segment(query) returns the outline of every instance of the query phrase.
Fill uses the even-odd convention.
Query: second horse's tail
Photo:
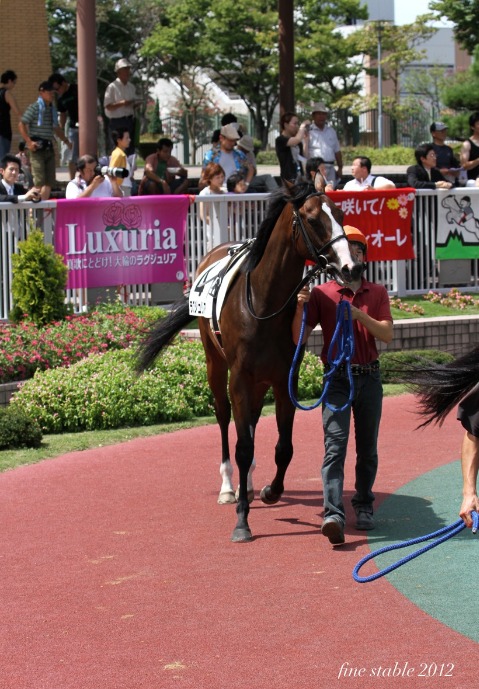
[[[189,304],[187,298],[183,298],[175,303],[168,316],[157,321],[152,327],[144,341],[141,344],[138,351],[138,359],[136,368],[139,373],[143,372],[151,365],[164,347],[170,343],[178,332],[196,318],[189,315]]]
[[[441,424],[449,413],[469,391],[479,383],[479,346],[466,354],[445,365],[441,365],[433,368],[414,369],[408,377],[408,383],[419,398],[420,414],[425,419],[421,426],[434,422]]]

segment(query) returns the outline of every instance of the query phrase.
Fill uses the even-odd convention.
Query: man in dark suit
[[[436,153],[432,143],[419,145],[415,150],[416,165],[408,167],[407,172],[407,180],[408,186],[418,189],[449,189],[454,185],[447,181],[436,166]]]
[[[23,186],[17,182],[21,171],[20,162],[18,158],[8,153],[1,161],[0,173],[2,176],[0,183],[0,202],[6,202],[17,203],[20,201],[40,201],[40,195],[38,190],[34,187],[26,192]]]

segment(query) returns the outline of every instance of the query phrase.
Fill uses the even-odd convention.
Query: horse
[[[342,225],[343,212],[323,193],[318,193],[310,183],[305,182],[280,189],[272,196],[267,214],[254,239],[248,246],[248,254],[228,290],[218,319],[220,335],[216,334],[209,318],[198,318],[202,343],[205,351],[208,382],[214,398],[214,410],[221,434],[222,457],[220,472],[222,479],[219,503],[236,502],[237,522],[232,535],[232,542],[245,542],[253,539],[248,519],[252,488],[250,469],[254,467],[254,446],[255,432],[266,393],[271,386],[274,394],[278,438],[275,450],[276,473],[272,482],[261,490],[260,499],[268,505],[278,502],[284,490],[284,478],[293,454],[292,433],[295,408],[288,394],[288,376],[295,350],[291,334],[291,325],[296,306],[296,294],[309,279],[303,278],[305,262],[309,260],[314,264],[310,274],[327,271],[342,285],[360,276],[361,266],[354,263]],[[178,332],[195,318],[189,314],[189,304],[186,296],[174,305],[169,315],[155,324],[139,349],[138,372],[144,371]],[[232,408],[237,435],[235,457],[239,472],[239,489],[236,496],[233,490],[228,434]],[[214,248],[202,259],[197,272],[198,276],[210,266],[226,256],[232,245],[226,242]],[[297,388],[297,373],[294,384]]]

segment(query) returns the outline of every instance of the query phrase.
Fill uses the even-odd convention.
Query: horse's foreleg
[[[284,490],[284,480],[286,472],[293,455],[292,434],[295,411],[295,408],[290,401],[288,393],[284,393],[276,395],[275,391],[276,403],[276,416],[279,435],[275,450],[276,475],[270,485],[266,485],[260,492],[260,498],[266,504],[274,504],[279,501]]]

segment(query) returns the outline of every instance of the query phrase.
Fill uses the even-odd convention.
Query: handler
[[[354,417],[356,448],[356,473],[355,492],[352,502],[356,515],[356,530],[374,530],[373,506],[374,496],[372,491],[378,464],[377,441],[382,408],[383,391],[380,374],[376,339],[388,344],[393,338],[393,324],[388,295],[385,287],[362,278],[343,288],[334,281],[313,288],[312,292],[306,287],[299,291],[296,311],[292,325],[293,341],[297,343],[300,335],[304,306],[308,302],[308,309],[303,344],[307,339],[314,327],[319,323],[323,329],[324,343],[321,358],[328,371],[327,354],[335,330],[337,304],[344,299],[350,303],[354,326],[355,350],[352,363],[352,371],[354,378],[354,398],[350,407],[334,413],[323,403],[322,412],[325,452],[322,469],[324,504],[324,516],[322,532],[334,546],[344,543],[345,510],[343,503],[344,466],[350,429],[351,409]],[[332,407],[340,408],[348,401],[350,389],[349,380],[345,365],[341,365],[330,381],[328,402]],[[350,243],[351,256],[366,267],[367,240],[361,230],[345,225],[344,230]]]
[[[459,405],[457,417],[466,431],[462,442],[461,463],[463,482],[463,499],[459,515],[468,527],[472,527],[471,511],[479,511],[479,499],[477,493],[477,480],[479,468],[479,385],[476,385],[463,399]]]

